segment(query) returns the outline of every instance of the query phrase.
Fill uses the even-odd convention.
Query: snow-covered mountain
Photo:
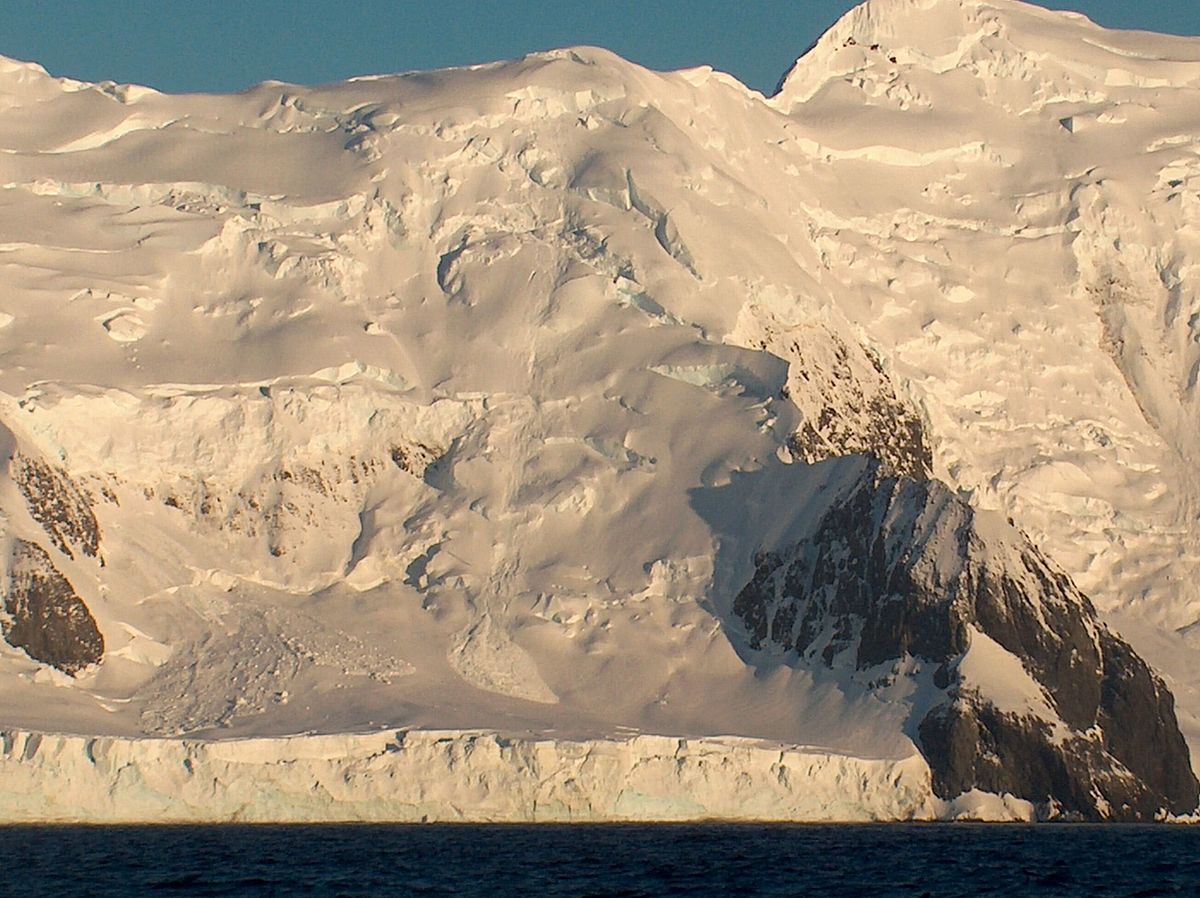
[[[235,96],[169,96],[141,87],[56,80],[34,65],[0,60],[0,448],[8,462],[0,493],[6,644],[0,651],[0,779],[6,817],[266,817],[884,817],[1073,815],[1132,819],[1193,812],[1198,798],[1184,737],[1200,748],[1200,477],[1200,40],[1106,31],[1079,17],[1005,0],[869,0],[830,29],[767,98],[710,69],[656,74],[590,47],[472,68],[363,79],[313,89],[271,82]],[[435,783],[405,799],[369,779],[386,774]],[[65,811],[46,796],[53,782],[91,797]],[[299,777],[255,806],[246,782],[284,782]],[[347,784],[312,798],[311,780]]]

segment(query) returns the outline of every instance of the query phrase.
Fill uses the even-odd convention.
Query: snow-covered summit
[[[876,102],[893,104],[907,110],[965,106],[980,97],[1014,115],[1024,115],[1054,103],[1104,100],[1114,89],[1133,87],[1175,90],[1193,88],[1200,83],[1200,53],[1193,39],[1104,29],[1078,13],[1052,11],[1016,0],[868,0],[842,17],[793,68],[781,83],[776,102],[785,109],[810,99],[833,75],[851,82]]]

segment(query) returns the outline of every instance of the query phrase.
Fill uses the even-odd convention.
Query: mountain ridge
[[[32,67],[5,67],[31,89],[0,109],[0,212],[6,291],[0,298],[0,404],[9,474],[0,493],[8,555],[35,544],[92,615],[105,644],[99,665],[37,664],[13,647],[0,648],[0,688],[14,729],[223,740],[397,728],[484,729],[582,739],[635,731],[701,738],[735,735],[926,766],[929,801],[994,791],[1000,813],[1136,819],[1189,812],[1195,789],[1182,736],[1200,738],[1200,690],[1185,641],[1200,604],[1188,572],[1200,565],[1199,487],[1192,474],[1200,237],[1200,134],[1189,80],[1154,87],[1154,67],[1188,70],[1189,60],[1131,62],[1139,77],[1095,80],[1096,26],[1011,3],[871,3],[841,20],[792,71],[806,80],[768,100],[716,72],[652,73],[601,50],[574,47],[498,64],[305,88],[269,82],[228,98],[46,81]],[[786,568],[866,479],[896,486],[899,520],[933,503],[978,535],[969,552],[948,536],[918,540],[906,525],[881,542],[934,578],[898,605],[907,615],[957,577],[984,600],[1037,569],[1013,608],[1063,598],[1094,649],[1083,692],[1112,693],[1103,713],[1153,720],[1165,774],[1108,734],[1124,725],[1070,712],[1071,748],[1029,708],[1066,709],[1052,626],[1035,614],[1022,640],[967,614],[949,639],[880,627],[870,672],[764,641],[746,584],[779,581],[768,604],[802,599],[763,559]],[[939,17],[951,35],[959,12],[1057,23],[1049,37],[1079,50],[1017,65],[982,39],[945,65],[860,43],[883,14]],[[886,577],[845,559],[822,573],[868,602],[833,627],[848,634],[871,621]],[[1167,686],[1098,621],[1096,610],[1151,650],[1181,698],[1178,723]],[[1010,754],[999,774],[986,763],[990,739]],[[1004,705],[1013,678],[1028,687],[1016,712]],[[863,543],[843,526],[823,547]],[[1126,760],[1143,786],[1119,789]]]

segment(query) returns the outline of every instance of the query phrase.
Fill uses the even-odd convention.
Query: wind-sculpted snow
[[[769,99],[710,69],[655,74],[596,48],[565,49],[474,68],[361,79],[314,88],[268,82],[236,96],[168,96],[146,88],[56,80],[31,63],[0,63],[0,443],[12,461],[0,491],[0,532],[41,549],[94,619],[104,656],[69,677],[12,647],[0,651],[0,722],[25,730],[221,740],[413,727],[552,734],[559,745],[633,732],[700,737],[729,733],[889,764],[920,761],[917,723],[934,709],[968,707],[931,679],[939,664],[972,666],[987,646],[922,624],[882,631],[869,662],[914,666],[889,690],[870,684],[885,672],[828,665],[858,634],[788,632],[789,653],[765,650],[789,612],[759,621],[734,601],[761,561],[804,541],[868,468],[904,487],[939,526],[1009,518],[1029,538],[983,533],[978,549],[934,567],[1021,586],[1022,641],[984,627],[1007,674],[1044,684],[1061,675],[1045,646],[1077,648],[1089,678],[1117,652],[1096,648],[1104,625],[1084,612],[1051,615],[1052,596],[1085,594],[1174,680],[1186,733],[1199,734],[1200,682],[1189,660],[1200,603],[1196,407],[1200,46],[1195,41],[1115,32],[1008,0],[869,0],[822,37]],[[1133,660],[1118,666],[1141,684],[1111,706],[1153,730],[1171,771],[1129,761],[1147,801],[1177,810],[1187,800],[1166,686]],[[930,789],[1009,788],[974,765],[987,748],[957,721],[939,730],[953,764],[934,765]],[[881,592],[826,563],[832,593],[853,595],[859,619],[882,620]],[[1139,752],[1105,743],[1071,782]],[[925,558],[905,526],[889,551]],[[935,643],[941,660],[923,668],[915,649]],[[1087,718],[1045,701],[1074,728]]]

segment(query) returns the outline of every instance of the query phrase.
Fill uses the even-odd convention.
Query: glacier
[[[868,0],[833,26],[766,97],[709,68],[653,73],[601,49],[578,46],[470,68],[363,78],[316,88],[270,82],[236,95],[165,95],[146,87],[55,79],[35,64],[0,59],[0,622],[1,820],[446,819],[1152,819],[1187,816],[1200,800],[1190,759],[1200,748],[1200,579],[1200,407],[1200,40],[1102,29],[1082,17],[1006,0]]]

